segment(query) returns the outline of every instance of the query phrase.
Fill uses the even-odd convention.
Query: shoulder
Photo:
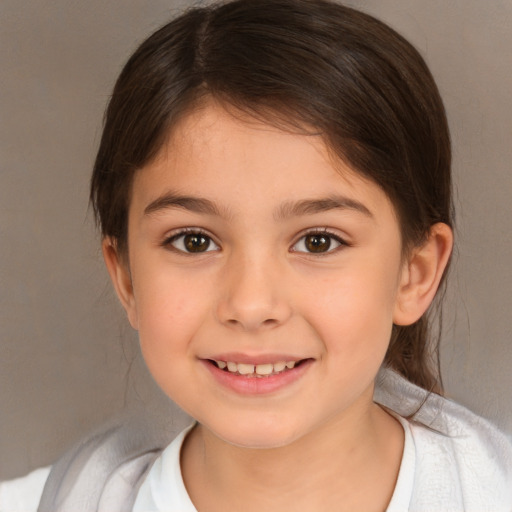
[[[102,509],[110,512],[131,510],[139,487],[152,464],[160,452],[176,435],[174,430],[153,422],[148,422],[146,418],[135,417],[116,422],[100,429],[70,449],[53,466],[37,470],[24,477],[0,483],[0,512],[55,512],[59,510],[78,512]]]
[[[476,415],[461,405],[435,394],[430,394],[408,382],[392,372],[380,373],[376,400],[402,417],[402,424],[407,421],[415,451],[415,472],[413,498],[418,510],[426,510],[432,505],[431,496],[443,497],[451,503],[457,503],[465,510],[510,510],[512,506],[512,442],[489,421]]]
[[[512,446],[508,439],[491,424],[462,407],[447,401],[441,415],[446,427],[446,431],[437,431],[415,420],[410,423],[411,433],[416,452],[415,481],[413,500],[419,510],[427,509],[432,504],[429,498],[434,492],[438,500],[442,496],[444,502],[456,503],[461,510],[474,511],[488,510],[499,511],[510,511],[512,507]]]
[[[468,424],[462,419],[450,417],[451,429],[449,433],[434,431],[419,423],[411,422],[411,432],[415,444],[418,462],[416,466],[420,484],[418,488],[432,486],[441,479],[452,484],[452,489],[459,488],[466,504],[475,507],[476,502],[485,508],[496,501],[496,507],[502,501],[512,507],[512,446],[503,434],[480,418],[476,417],[473,424]],[[501,509],[490,507],[495,511]]]
[[[23,477],[10,480],[4,482],[0,482],[0,512],[36,512],[46,482],[50,473],[51,467],[46,467],[35,470]]]
[[[75,446],[55,463],[44,489],[39,506],[39,512],[53,512],[57,509],[76,512],[96,510],[123,511],[131,509],[140,485],[157,456],[175,435],[172,430],[166,428],[161,425],[146,418],[136,417],[129,417],[101,429]]]

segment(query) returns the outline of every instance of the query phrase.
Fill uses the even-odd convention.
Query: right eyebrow
[[[227,217],[229,216],[227,211],[221,212],[213,202],[208,199],[190,196],[184,196],[170,192],[159,197],[146,206],[144,210],[144,215],[150,215],[157,212],[169,209],[181,208],[196,213]]]

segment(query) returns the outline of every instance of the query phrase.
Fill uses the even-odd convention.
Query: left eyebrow
[[[285,219],[294,216],[310,215],[338,209],[345,210],[352,210],[363,214],[368,217],[373,218],[371,211],[362,203],[353,199],[342,196],[331,196],[326,198],[301,200],[297,202],[286,202],[281,205],[274,216],[276,220],[281,219]]]

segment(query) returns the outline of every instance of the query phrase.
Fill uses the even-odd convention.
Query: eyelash
[[[179,253],[185,255],[204,254],[208,252],[213,252],[217,249],[211,250],[209,249],[212,244],[218,249],[219,247],[217,243],[213,239],[213,238],[200,228],[185,228],[176,233],[172,234],[163,241],[162,246],[166,247]],[[195,251],[189,251],[184,247],[183,249],[179,248],[174,245],[172,245],[182,238],[183,240],[182,244],[184,244],[184,238],[188,235],[193,235],[202,237],[208,241],[207,250],[194,252]]]
[[[311,255],[318,257],[326,256],[335,252],[337,252],[340,248],[349,246],[349,244],[342,238],[339,235],[332,232],[329,229],[325,228],[323,229],[314,229],[302,234],[298,240],[292,245],[292,252],[296,252]],[[329,245],[326,251],[321,251],[317,252],[304,250],[300,250],[293,249],[295,247],[302,241],[304,245],[307,237],[324,237],[329,239]],[[332,241],[333,239],[338,245],[331,249]]]
[[[187,255],[202,254],[209,252],[213,252],[220,249],[217,243],[203,230],[199,228],[186,228],[168,237],[163,241],[162,246],[169,248],[181,254]],[[298,240],[292,245],[291,252],[302,253],[317,256],[325,256],[334,252],[345,246],[350,246],[347,242],[338,235],[326,229],[315,229],[302,234]],[[328,239],[328,243],[327,250],[315,252],[316,251],[301,250],[295,249],[301,242],[305,245],[307,237],[322,237]],[[208,243],[205,251],[190,251],[186,249],[184,238],[188,235],[193,235],[203,237]],[[182,244],[184,248],[179,248],[174,245],[179,239],[183,239]],[[331,249],[333,239],[338,245]],[[212,243],[215,247],[212,251],[210,248]]]

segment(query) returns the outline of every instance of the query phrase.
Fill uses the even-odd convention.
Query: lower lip
[[[278,391],[290,385],[300,379],[308,370],[313,362],[313,358],[304,361],[298,366],[292,369],[289,369],[277,374],[266,377],[249,377],[222,370],[213,363],[206,360],[201,360],[213,377],[221,384],[231,390],[239,394],[252,395],[260,395],[267,394]]]

